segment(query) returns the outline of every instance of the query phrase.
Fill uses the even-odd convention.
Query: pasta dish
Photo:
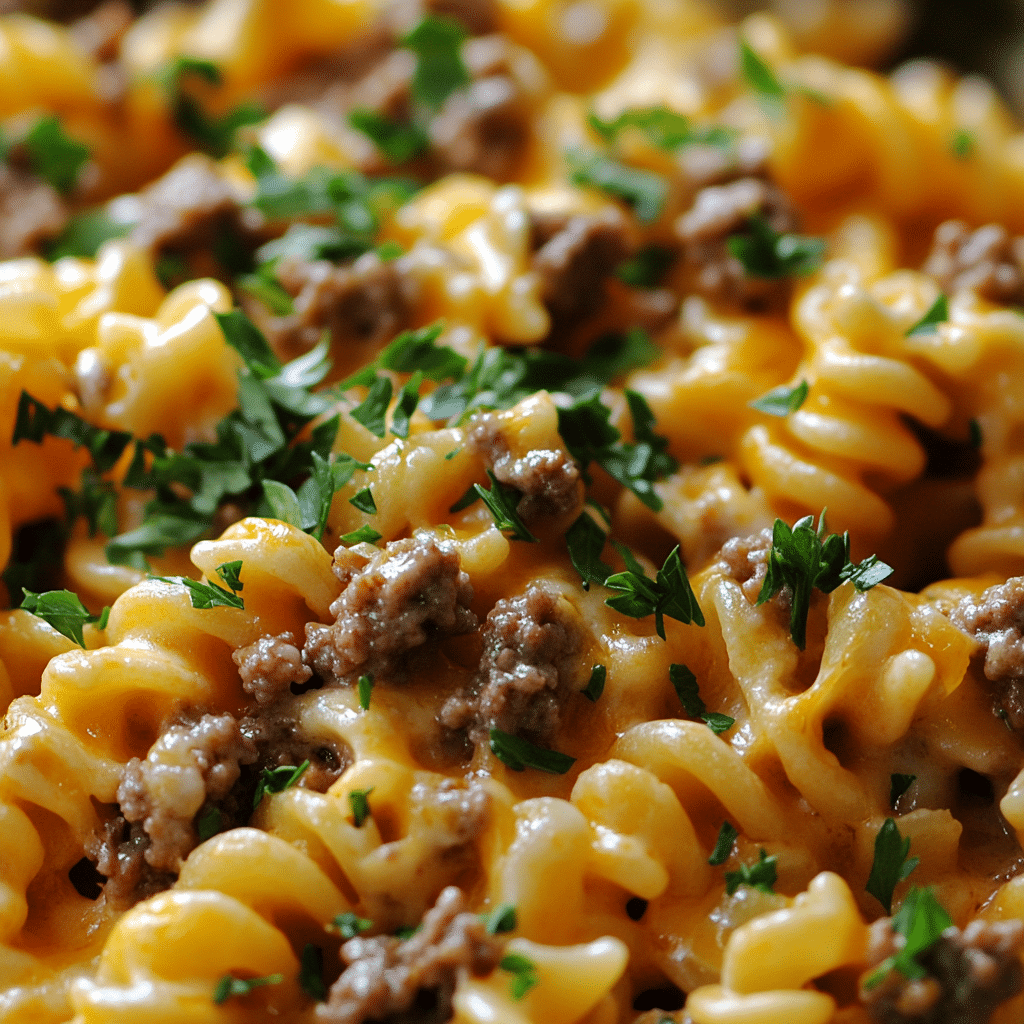
[[[813,24],[760,12],[735,23],[696,0],[227,0],[133,8],[113,0],[71,21],[0,15],[0,888],[0,1021],[23,1024],[289,1021],[349,1024],[1020,1024],[1024,1001],[1024,135],[990,85],[928,61],[871,71],[900,28],[898,3],[818,3]]]

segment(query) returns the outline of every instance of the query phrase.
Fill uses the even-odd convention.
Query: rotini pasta
[[[732,25],[703,3],[617,0],[214,1],[133,11],[114,0],[65,25],[19,13],[0,16],[0,572],[0,1021],[69,1024],[285,1020],[297,1024],[909,1024],[946,1021],[1013,1024],[1024,1011],[1024,765],[1024,236],[1022,134],[989,86],[920,62],[885,77],[869,68],[906,22],[904,3],[825,4],[810,21],[785,4]]]

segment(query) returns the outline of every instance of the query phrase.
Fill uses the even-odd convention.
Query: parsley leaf
[[[652,223],[660,217],[667,195],[667,183],[664,178],[649,171],[629,166],[603,154],[580,154],[568,153],[566,157],[570,170],[570,179],[576,186],[596,188],[631,205],[640,223]]]
[[[102,244],[110,239],[125,236],[131,231],[131,224],[114,221],[101,207],[76,214],[69,219],[63,231],[54,239],[43,244],[43,250],[47,260],[53,262],[68,256],[87,258],[93,258]]]
[[[509,933],[517,928],[517,918],[516,907],[512,904],[501,904],[492,911],[486,918],[485,925],[487,934],[492,935]]]
[[[76,185],[82,168],[89,158],[90,150],[86,145],[67,135],[57,115],[48,115],[38,119],[25,135],[23,142],[32,170],[46,181],[57,191],[66,194],[72,191]]]
[[[614,275],[625,284],[640,288],[651,288],[659,285],[664,275],[676,258],[671,249],[657,245],[650,245],[641,249],[618,265]]]
[[[552,774],[565,774],[575,762],[575,758],[560,752],[540,747],[526,740],[493,727],[489,732],[490,747],[495,756],[513,771],[521,771],[528,767]]]
[[[849,561],[849,535],[825,535],[825,514],[823,510],[816,530],[812,515],[796,521],[792,529],[780,519],[776,520],[773,530],[773,543],[769,556],[767,572],[757,600],[758,605],[764,604],[788,585],[792,593],[790,629],[792,640],[801,651],[806,647],[806,628],[812,588],[828,594],[846,580],[852,581],[857,590],[862,592],[878,584],[892,573],[892,568],[872,555],[856,566]]]
[[[762,848],[759,854],[759,860],[752,865],[741,864],[738,871],[725,873],[726,893],[731,896],[736,892],[740,885],[746,885],[760,890],[767,893],[773,893],[773,887],[777,880],[777,856],[767,856],[766,851]]]
[[[295,785],[310,765],[310,761],[306,759],[297,767],[293,765],[284,765],[273,768],[262,768],[253,800],[253,808],[257,808],[266,794],[274,794],[282,792]]]
[[[335,931],[345,940],[354,938],[373,927],[373,922],[367,919],[363,919],[352,912],[345,912],[337,914],[328,929]]]
[[[353,818],[353,823],[356,828],[361,828],[371,813],[368,799],[375,787],[371,787],[365,790],[353,790],[348,793],[348,798]]]
[[[936,328],[940,324],[948,321],[949,317],[948,299],[945,294],[940,293],[932,305],[920,320],[906,331],[905,337],[933,334],[937,333]]]
[[[606,681],[607,671],[606,666],[598,664],[593,666],[590,678],[587,685],[581,692],[591,702],[596,703],[603,693]]]
[[[363,488],[354,495],[349,498],[349,503],[364,513],[372,515],[377,513],[377,507],[373,496],[370,487],[368,486]]]
[[[365,711],[369,710],[374,682],[374,678],[373,673],[359,676],[358,683],[358,695],[360,707]]]
[[[357,406],[351,410],[351,416],[379,438],[383,438],[387,432],[386,415],[392,397],[393,387],[391,380],[385,376],[376,376],[371,385],[367,397]]]
[[[423,380],[423,373],[418,369],[400,391],[392,416],[391,430],[394,435],[403,438],[408,437],[411,418],[417,407],[420,397],[419,393]]]
[[[702,720],[717,734],[725,732],[735,724],[734,718],[721,714],[708,712],[699,692],[699,687],[696,677],[686,665],[672,664],[669,669],[669,678],[686,713],[692,717]]]
[[[240,290],[246,292],[259,300],[276,316],[284,316],[293,312],[294,308],[292,297],[282,286],[274,274],[275,260],[271,260],[258,266],[254,272],[237,277],[235,283]]]
[[[375,361],[338,385],[340,391],[356,385],[371,385],[376,378],[379,370],[390,370],[401,373],[421,372],[425,378],[436,381],[452,378],[459,379],[465,372],[468,364],[466,359],[447,346],[440,346],[435,343],[445,327],[442,321],[423,328],[403,331],[383,350]]]
[[[887,914],[891,914],[891,902],[896,885],[907,878],[920,862],[918,857],[908,858],[911,841],[910,837],[902,836],[893,818],[887,818],[880,828],[875,840],[873,865],[865,889],[881,903]]]
[[[45,621],[54,629],[83,648],[85,648],[83,628],[86,623],[96,623],[101,630],[106,628],[110,607],[105,607],[99,615],[90,614],[75,593],[67,590],[61,590],[38,593],[23,589],[24,598],[20,607]]]
[[[693,623],[703,627],[705,621],[683,566],[677,545],[669,555],[653,581],[649,578],[635,561],[627,571],[610,576],[604,584],[607,588],[620,592],[604,601],[607,605],[631,617],[643,618],[654,613],[657,634],[665,640],[664,615],[686,624]]]
[[[486,472],[492,484],[490,491],[477,484],[473,485],[475,491],[483,500],[490,511],[499,530],[511,532],[511,539],[532,542],[537,542],[538,538],[533,535],[520,518],[516,510],[520,496],[517,490],[498,481],[490,469]]]
[[[654,146],[666,151],[672,152],[684,146],[696,143],[724,148],[732,145],[734,134],[721,126],[694,127],[689,118],[661,106],[626,109],[611,120],[603,120],[595,113],[590,113],[588,120],[590,125],[602,138],[606,144],[612,144],[623,130],[633,128],[643,132]]]
[[[354,531],[344,534],[339,537],[340,542],[349,545],[366,542],[370,543],[374,543],[382,537],[382,534],[367,525],[360,528]]]
[[[588,591],[591,583],[603,584],[608,577],[613,574],[612,568],[600,559],[607,538],[605,533],[590,515],[584,512],[574,522],[566,532],[566,542],[571,562],[583,581],[583,588]]]
[[[510,985],[510,993],[514,1000],[521,1000],[539,981],[534,963],[520,954],[512,952],[504,955],[499,965],[502,970],[514,975]]]
[[[113,484],[105,480],[93,470],[88,467],[82,471],[78,492],[64,487],[57,489],[65,505],[67,523],[71,525],[81,516],[86,520],[90,537],[94,537],[98,531],[109,537],[115,536],[118,529],[116,506],[117,493]]]
[[[791,388],[783,387],[776,388],[768,392],[759,398],[749,403],[750,407],[766,414],[782,418],[798,410],[807,398],[809,387],[807,380],[801,380],[800,384]]]
[[[258,987],[283,983],[283,974],[275,973],[270,975],[247,979],[239,979],[230,974],[224,975],[218,982],[214,989],[213,996],[213,1002],[218,1005],[225,1003],[229,998],[245,996]]]
[[[781,117],[787,95],[787,89],[778,78],[774,71],[754,49],[744,39],[740,39],[740,71],[747,85],[756,96],[763,109],[772,117]]]
[[[300,960],[300,972],[298,978],[299,984],[305,994],[316,1001],[324,1001],[327,996],[327,988],[323,976],[323,949],[312,943],[306,943],[303,949]]]
[[[895,807],[901,796],[908,791],[910,787],[916,779],[917,775],[909,774],[892,773],[891,777],[890,794],[890,806]]]
[[[953,132],[950,141],[950,150],[956,159],[963,161],[971,158],[974,154],[977,143],[974,134],[967,129],[960,127]]]
[[[791,277],[807,276],[819,270],[823,262],[826,245],[824,239],[790,233],[778,233],[759,214],[748,217],[746,231],[728,237],[726,245],[728,252],[739,260],[747,274],[752,277],[775,280]]]
[[[162,582],[181,585],[187,588],[192,607],[198,609],[209,609],[215,607],[226,607],[244,609],[244,600],[237,594],[243,586],[238,578],[241,562],[224,563],[216,569],[217,574],[230,589],[229,591],[213,583],[205,583],[186,577],[151,577],[151,579]]]
[[[726,862],[731,854],[734,845],[739,834],[736,828],[726,821],[721,826],[714,849],[708,859],[709,865],[718,866]]]
[[[196,829],[200,842],[204,842],[220,832],[223,824],[223,814],[216,806],[211,806],[196,819]]]
[[[437,111],[452,93],[470,84],[470,76],[461,56],[461,46],[466,37],[465,29],[457,20],[442,16],[426,16],[401,41],[402,46],[412,51],[418,59],[412,82],[412,94],[414,101],[431,111]]]
[[[936,943],[943,932],[954,924],[948,914],[936,899],[932,890],[913,887],[897,913],[892,917],[891,924],[893,931],[904,936],[906,941],[902,949],[896,954],[886,959],[864,982],[864,988],[869,991],[879,985],[890,971],[895,969],[909,979],[920,979],[926,977],[927,972],[915,958]]]
[[[393,164],[402,164],[427,149],[429,139],[426,131],[418,124],[391,120],[375,110],[362,108],[357,108],[350,112],[348,118],[350,126],[367,136],[380,152]]]

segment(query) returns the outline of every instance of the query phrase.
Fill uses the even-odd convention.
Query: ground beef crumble
[[[468,575],[461,571],[458,550],[426,533],[391,542],[371,556],[341,547],[335,552],[334,571],[343,584],[342,592],[329,608],[336,621],[330,625],[307,623],[303,659],[328,685],[355,684],[358,675],[371,674],[376,678],[401,676],[408,653],[421,648],[431,639],[471,632],[478,623],[469,606],[473,594]]]
[[[935,232],[932,247],[922,271],[934,278],[945,293],[951,294],[959,290],[973,290],[981,297],[996,303],[1017,304],[1024,302],[1024,237],[1012,238],[1006,228],[997,224],[989,224],[972,231],[963,221],[951,220],[939,225]]]
[[[550,742],[560,723],[562,706],[578,679],[586,633],[580,615],[563,596],[533,585],[524,594],[500,600],[489,613],[483,629],[484,652],[474,682],[466,693],[450,698],[441,711],[441,723],[450,730],[468,729],[469,738],[476,744],[486,743],[491,727],[544,744]]]
[[[1023,974],[1019,955],[1024,945],[1024,921],[988,922],[975,919],[962,931],[954,927],[947,929],[935,944],[916,958],[928,974],[922,979],[909,979],[896,970],[890,971],[881,983],[866,990],[862,978],[861,999],[872,1019],[880,1024],[987,1024],[997,1005],[1021,991]],[[874,967],[899,950],[906,940],[892,929],[889,917],[872,924],[867,962]]]
[[[996,702],[1007,714],[1009,722],[1015,729],[1024,728],[1024,576],[1012,578],[1004,583],[988,588],[977,598],[970,596],[963,598],[949,614],[951,621],[978,642],[978,655],[984,657],[984,673],[986,678],[997,685]]]
[[[578,514],[582,506],[584,489],[579,468],[570,454],[563,449],[533,449],[526,452],[513,451],[505,427],[507,421],[499,414],[488,413],[475,417],[467,430],[466,437],[468,447],[482,456],[500,482],[515,488],[523,494],[515,509],[527,525],[535,526],[546,519]]]
[[[770,182],[758,177],[744,177],[726,184],[712,185],[698,191],[691,207],[676,220],[674,230],[683,247],[683,260],[693,288],[708,297],[734,303],[750,310],[775,308],[788,297],[789,279],[768,279],[749,275],[740,260],[728,252],[727,244],[729,237],[743,232],[752,216],[760,216],[775,232],[784,233],[796,230],[796,217],[786,194]]]
[[[33,254],[42,242],[57,237],[66,226],[69,216],[68,208],[62,198],[49,184],[27,170],[0,162],[0,221],[5,226],[0,236],[0,259],[10,259]]]
[[[420,928],[406,941],[390,936],[351,939],[341,947],[340,954],[345,969],[331,988],[327,1002],[317,1006],[317,1019],[328,1024],[363,1024],[367,1022],[403,1022],[407,1024],[440,1023],[452,1019],[452,997],[459,979],[466,976],[485,977],[497,967],[505,950],[505,940],[488,934],[482,917],[468,911],[466,899],[458,888],[451,886],[442,891],[435,904],[424,916]]]
[[[290,692],[292,683],[304,684],[311,678],[312,672],[302,661],[301,649],[294,645],[292,634],[283,634],[276,636],[264,636],[252,644],[234,651],[232,658],[238,667],[244,691],[255,699],[258,705],[267,705],[279,699]]]
[[[756,603],[766,575],[769,554],[773,545],[773,536],[771,528],[764,528],[759,533],[745,537],[735,537],[727,541],[720,550],[717,569],[740,584],[744,594],[751,603]],[[783,593],[789,596],[788,588],[784,588]]]

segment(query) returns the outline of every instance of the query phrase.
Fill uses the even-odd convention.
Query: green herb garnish
[[[699,693],[699,687],[696,677],[687,666],[680,664],[671,664],[669,670],[669,678],[686,713],[692,717],[704,721],[713,732],[720,734],[726,731],[735,724],[735,719],[719,713],[709,713]]]
[[[495,756],[513,771],[521,771],[528,767],[552,774],[564,774],[573,766],[575,759],[563,753],[540,747],[526,740],[493,727],[489,732],[490,747]]]
[[[577,186],[595,188],[625,202],[632,207],[640,223],[652,223],[660,217],[667,194],[667,184],[664,178],[649,171],[629,166],[603,154],[581,154],[567,153],[566,159],[570,169],[570,180]]]
[[[684,146],[694,144],[710,145],[722,148],[731,147],[736,133],[720,126],[695,127],[689,119],[662,106],[626,109],[611,120],[603,120],[593,111],[588,118],[590,126],[599,134],[606,144],[614,143],[622,131],[632,128],[641,131],[653,145],[665,151],[672,152]]]
[[[222,977],[215,987],[213,994],[213,1002],[219,1006],[230,998],[245,996],[258,987],[280,984],[283,980],[283,974],[275,973],[270,975],[248,979],[240,979],[228,974]]]
[[[230,590],[209,582],[205,583],[186,577],[151,577],[153,580],[187,587],[192,607],[198,609],[209,609],[215,607],[225,607],[244,609],[244,599],[238,595],[243,586],[238,578],[241,562],[224,563],[216,569],[217,574]]]
[[[598,664],[593,666],[587,686],[580,692],[592,702],[596,703],[603,693],[606,681],[607,671],[606,666]]]
[[[336,915],[329,929],[335,931],[345,940],[354,938],[372,928],[374,922],[362,918],[352,912],[344,912]]]
[[[790,233],[777,233],[762,216],[753,215],[748,218],[745,231],[730,236],[726,243],[728,252],[740,262],[748,275],[755,278],[778,280],[786,278],[807,276],[819,270],[823,262],[826,245],[824,239]]]
[[[61,590],[38,593],[23,589],[24,598],[20,607],[45,621],[59,633],[76,643],[85,649],[83,628],[86,623],[95,623],[101,630],[106,628],[110,611],[110,607],[105,607],[99,615],[93,615],[86,609],[76,594],[67,590]]]
[[[630,617],[641,618],[654,614],[657,634],[665,640],[664,619],[665,615],[686,624],[693,623],[703,627],[705,621],[681,560],[677,545],[666,559],[653,580],[646,576],[642,568],[630,555],[627,559],[627,571],[607,577],[604,586],[620,593],[606,599],[606,604]],[[619,548],[621,554],[627,549]]]
[[[517,927],[517,915],[515,906],[511,904],[501,904],[492,911],[485,919],[487,933],[491,935],[510,933]]]
[[[726,820],[721,826],[714,849],[708,859],[709,865],[718,866],[726,862],[731,854],[734,844],[740,833]]]
[[[906,331],[906,337],[935,334],[938,325],[948,321],[949,317],[948,298],[941,292],[921,319]]]
[[[81,170],[90,157],[90,148],[66,134],[59,118],[55,115],[47,115],[38,119],[25,135],[23,142],[32,170],[59,192],[66,194],[75,189]]]
[[[285,765],[270,769],[266,768],[262,769],[253,800],[253,808],[258,807],[265,795],[283,792],[296,784],[310,765],[310,761],[306,758],[300,766]]]
[[[517,490],[498,481],[489,468],[487,473],[492,485],[489,491],[477,483],[473,485],[475,491],[488,507],[494,519],[496,527],[503,532],[509,531],[511,539],[537,543],[538,539],[526,526],[516,511],[520,496]]]
[[[893,818],[887,818],[880,828],[875,840],[873,865],[865,889],[881,903],[887,914],[891,914],[891,906],[893,893],[897,884],[906,879],[917,866],[920,859],[916,857],[908,858],[911,841],[910,837],[902,836]]]
[[[374,682],[374,678],[373,673],[359,676],[358,683],[358,695],[360,707],[365,711],[369,710]]]
[[[353,823],[356,828],[361,828],[371,813],[368,799],[375,787],[371,787],[365,790],[353,790],[348,793],[348,797],[353,819]]]
[[[323,949],[312,943],[306,943],[303,949],[300,960],[300,972],[298,978],[299,984],[303,992],[312,999],[323,1002],[327,997],[327,987],[324,981],[323,972]]]
[[[953,926],[952,919],[936,899],[932,890],[913,887],[897,913],[892,917],[891,924],[893,931],[905,937],[906,942],[899,952],[883,961],[864,981],[864,988],[869,991],[879,985],[890,971],[897,970],[908,979],[920,979],[927,976],[927,972],[918,961],[917,957],[932,947],[946,929]]]
[[[802,380],[799,384],[791,388],[781,387],[771,390],[757,399],[749,403],[750,407],[769,415],[783,418],[798,410],[807,398],[809,387],[807,380]]]
[[[752,865],[741,864],[738,871],[725,873],[726,891],[728,895],[733,895],[740,885],[746,885],[767,893],[774,893],[773,887],[777,880],[777,856],[767,856],[766,851],[762,848],[759,853],[759,860]]]

